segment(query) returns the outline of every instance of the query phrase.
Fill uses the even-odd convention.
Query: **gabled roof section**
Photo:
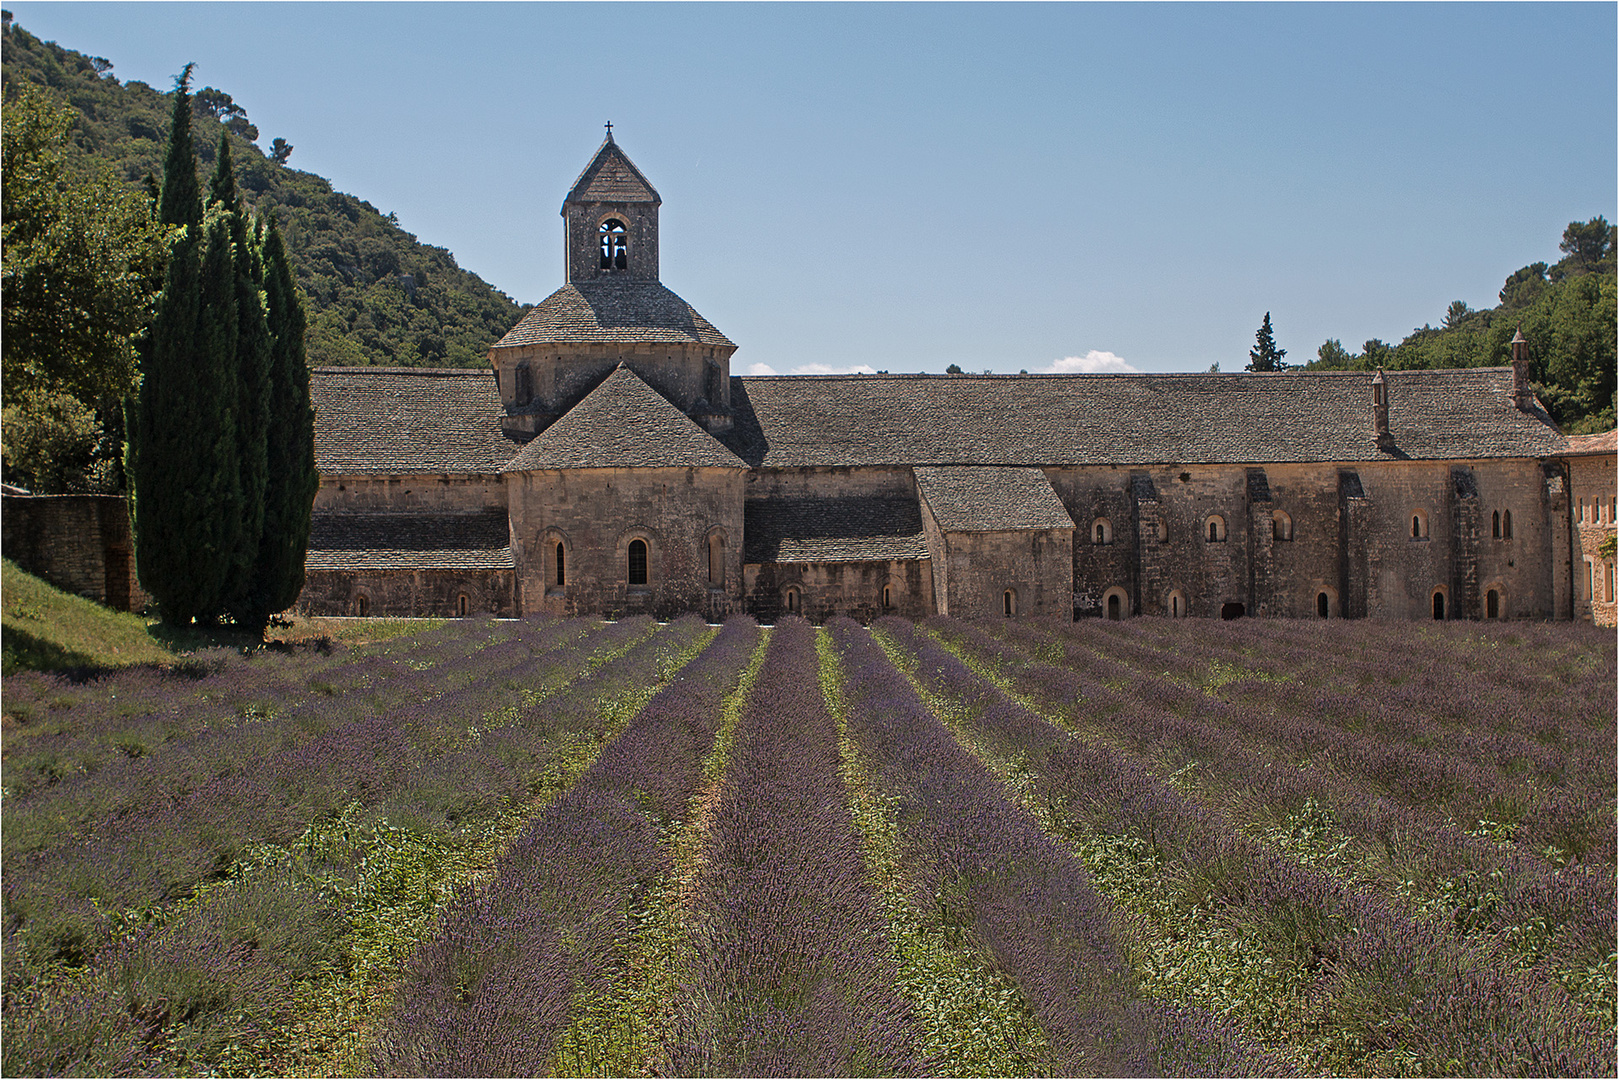
[[[314,428],[316,464],[323,475],[362,474],[494,474],[518,449],[501,431],[502,402],[491,370],[351,367],[325,367],[311,371],[310,390],[316,416]]]
[[[744,501],[744,563],[883,561],[925,559],[929,556],[916,497],[868,496],[844,496],[815,498],[774,497]]]
[[[1074,528],[1074,524],[1043,471],[1038,468],[956,466],[952,467],[919,467],[914,470],[919,492],[941,529],[955,532],[998,531]]]
[[[1616,430],[1587,435],[1572,435],[1567,437],[1568,446],[1567,455],[1572,456],[1611,454],[1616,453]]]
[[[984,376],[897,375],[736,377],[731,385],[735,424],[725,442],[748,463],[764,467],[932,465],[1244,464],[1551,457],[1565,453],[1567,441],[1538,402],[1526,411],[1513,403],[1511,368],[1478,368],[1459,371],[1386,371],[1392,448],[1380,451],[1373,439],[1370,372]]]
[[[661,205],[661,198],[645,177],[615,142],[609,132],[596,154],[580,175],[564,200],[564,214],[568,203],[593,202],[648,202]]]
[[[552,343],[691,343],[735,349],[735,344],[677,295],[658,282],[602,280],[566,284],[534,308],[496,344],[496,348]]]
[[[543,469],[631,467],[711,467],[745,469],[747,465],[622,364],[578,404],[534,439],[504,467],[503,472],[519,472]]]

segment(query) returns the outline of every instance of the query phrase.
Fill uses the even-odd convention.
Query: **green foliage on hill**
[[[309,301],[308,359],[311,365],[360,365],[483,367],[488,348],[520,319],[524,309],[474,274],[458,267],[450,251],[422,243],[369,203],[333,189],[327,180],[284,164],[293,149],[284,138],[273,143],[270,157],[255,144],[260,132],[226,92],[205,86],[194,98],[194,126],[201,180],[212,172],[221,135],[228,132],[243,197],[256,214],[275,213],[298,284]],[[81,114],[73,135],[85,172],[104,162],[130,187],[148,187],[162,171],[172,97],[139,81],[119,82],[110,63],[34,37],[7,16],[0,51],[0,79],[7,118],[25,83],[39,86]]]
[[[139,663],[172,662],[175,656],[149,633],[146,620],[137,615],[114,611],[86,599],[70,595],[25,572],[8,559],[3,561],[3,579],[0,584],[3,606],[0,641],[5,676],[24,669],[45,670],[78,667],[116,667]]]
[[[1309,370],[1438,369],[1510,365],[1512,336],[1520,327],[1529,344],[1530,376],[1540,399],[1564,430],[1571,433],[1603,431],[1615,427],[1616,353],[1615,229],[1604,218],[1569,224],[1560,246],[1565,256],[1553,266],[1540,261],[1520,269],[1507,278],[1494,309],[1476,311],[1460,300],[1452,302],[1440,327],[1423,325],[1396,346],[1374,339],[1365,342],[1360,353],[1351,353],[1335,338],[1323,343]]]

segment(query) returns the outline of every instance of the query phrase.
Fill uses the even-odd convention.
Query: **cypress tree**
[[[262,292],[263,268],[236,185],[228,135],[222,134],[210,191],[210,211],[221,216],[227,225],[231,246],[237,329],[233,362],[236,390],[234,413],[239,488],[236,495],[239,514],[228,574],[226,605],[239,624],[251,624],[253,578],[264,527],[270,387],[271,345]]]
[[[251,605],[237,620],[261,632],[270,615],[292,606],[303,588],[313,502],[320,481],[314,462],[313,420],[305,346],[306,315],[276,222],[271,216],[262,247],[265,293],[271,344],[271,364],[267,450],[268,478],[265,496],[264,527],[250,593]]]
[[[142,381],[130,429],[129,468],[138,573],[143,586],[157,601],[163,620],[174,625],[216,618],[223,609],[229,566],[240,525],[240,480],[234,416],[238,404],[234,371],[238,317],[229,225],[217,214],[205,223],[191,134],[190,64],[177,79],[159,210],[162,223],[179,228],[171,249],[164,284],[142,359]]]

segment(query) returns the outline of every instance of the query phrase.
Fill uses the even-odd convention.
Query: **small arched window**
[[[1285,511],[1278,510],[1273,513],[1273,540],[1285,542],[1293,540],[1293,524],[1289,515]]]
[[[1418,509],[1412,512],[1410,527],[1410,537],[1414,540],[1428,539],[1429,535],[1429,527],[1428,516],[1424,510]]]
[[[565,547],[563,543],[559,541],[555,546],[555,585],[560,588],[566,584]]]
[[[1205,531],[1208,542],[1212,543],[1223,542],[1227,539],[1227,526],[1224,518],[1219,515],[1212,515],[1206,519]]]
[[[801,610],[801,597],[799,588],[795,586],[789,586],[784,593],[784,607],[786,612],[790,614],[799,614]]]
[[[891,610],[893,606],[892,590],[892,586],[884,584],[882,591],[882,597],[881,602],[883,610]]]
[[[464,593],[459,593],[456,599],[456,613],[457,617],[464,618],[468,615],[470,604],[468,595]]]
[[[1187,606],[1186,601],[1182,593],[1177,590],[1169,594],[1167,606],[1170,617],[1175,618],[1184,618],[1187,614]]]
[[[368,617],[370,604],[369,597],[363,593],[357,596],[356,601],[356,612],[361,617]]]
[[[647,546],[644,540],[634,539],[629,544],[627,550],[627,581],[630,586],[643,586],[647,584],[648,574]]]
[[[1104,517],[1100,517],[1095,520],[1092,530],[1092,538],[1094,543],[1099,546],[1112,544],[1112,533],[1110,520]]]
[[[1444,591],[1436,589],[1432,595],[1432,616],[1434,620],[1444,620],[1446,617],[1446,603]]]
[[[1615,599],[1615,563],[1610,561],[1605,563],[1605,597],[1606,601],[1612,603]]]
[[[601,252],[600,257],[600,268],[606,270],[623,270],[627,268],[627,245],[626,230],[624,224],[616,218],[608,218],[599,227]]]
[[[1006,617],[1012,617],[1016,615],[1017,611],[1017,600],[1015,590],[1008,589],[1003,592],[1003,615]]]
[[[1316,600],[1316,604],[1317,614],[1319,618],[1325,619],[1330,617],[1330,599],[1329,594],[1323,591],[1318,593]]]
[[[1485,617],[1489,619],[1499,619],[1501,615],[1501,606],[1500,595],[1496,590],[1492,589],[1486,592]]]
[[[1512,517],[1510,510],[1505,510],[1501,512],[1502,514],[1502,538],[1511,540],[1513,536]]]
[[[718,587],[723,586],[725,577],[724,556],[724,538],[718,534],[711,534],[708,539],[707,549],[708,575],[708,583],[712,586]]]

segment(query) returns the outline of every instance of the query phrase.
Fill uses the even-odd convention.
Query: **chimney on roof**
[[[1393,449],[1394,443],[1389,429],[1388,414],[1389,405],[1386,380],[1382,369],[1378,369],[1372,383],[1372,407],[1374,430],[1374,442],[1378,450],[1388,451]]]
[[[1512,397],[1515,405],[1521,409],[1529,409],[1533,401],[1533,395],[1529,387],[1527,339],[1521,334],[1521,327],[1516,330],[1511,342],[1512,354]]]

